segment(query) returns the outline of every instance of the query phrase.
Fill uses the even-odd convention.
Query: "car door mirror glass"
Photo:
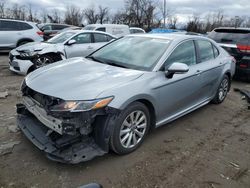
[[[68,45],[72,45],[76,43],[76,40],[72,39],[68,41],[67,44]]]
[[[187,65],[183,63],[174,62],[174,63],[170,65],[171,66],[165,68],[165,74],[167,78],[172,78],[174,74],[181,74],[185,73],[189,71],[189,69],[188,65]]]

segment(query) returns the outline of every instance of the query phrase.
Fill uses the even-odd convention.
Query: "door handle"
[[[200,75],[202,72],[202,70],[197,70],[196,73],[196,75]]]
[[[88,49],[93,49],[93,47],[89,46],[88,45]]]

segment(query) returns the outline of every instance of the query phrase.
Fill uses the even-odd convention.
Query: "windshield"
[[[129,36],[130,37],[125,37],[110,44],[99,50],[90,56],[93,60],[112,65],[123,67],[127,68],[140,70],[144,70],[148,71],[152,69],[156,64],[168,47],[171,41],[164,39],[158,39],[154,38]]]
[[[54,37],[53,37],[46,42],[56,44],[59,43],[63,43],[75,34],[74,32],[65,32],[60,34],[59,34]]]
[[[97,27],[91,26],[87,26],[82,29],[84,30],[93,30]]]

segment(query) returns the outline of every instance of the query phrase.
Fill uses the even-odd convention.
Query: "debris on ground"
[[[6,91],[2,92],[0,92],[0,99],[3,99],[7,97],[8,96],[8,92]]]
[[[21,143],[20,141],[12,141],[10,142],[1,144],[0,147],[0,156],[5,155],[11,153],[12,153],[12,151],[15,145],[17,145]]]
[[[237,169],[240,169],[240,166],[237,164],[233,162],[229,162],[230,165]]]
[[[12,133],[17,133],[20,129],[16,126],[18,125],[10,125],[9,127],[8,125],[8,130]]]

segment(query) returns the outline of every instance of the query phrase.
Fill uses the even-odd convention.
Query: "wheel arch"
[[[21,42],[27,41],[28,42],[34,42],[34,40],[30,38],[22,38],[18,40],[16,44],[17,47]]]

